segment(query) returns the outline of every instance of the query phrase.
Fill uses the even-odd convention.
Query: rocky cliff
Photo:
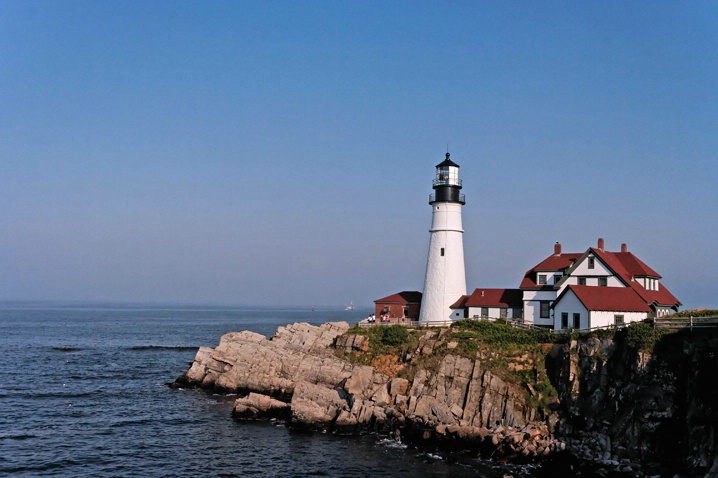
[[[547,358],[560,401],[561,421],[556,431],[574,455],[627,470],[643,470],[649,474],[718,477],[718,338],[715,330],[685,331],[654,337],[655,343],[631,341],[631,333],[651,334],[651,329],[641,325],[618,332],[612,339],[591,337],[556,346]]]
[[[470,335],[453,333],[450,329],[415,331],[416,339],[398,355],[373,355],[370,363],[361,363],[374,345],[366,335],[347,333],[349,325],[343,322],[320,325],[295,324],[279,328],[271,339],[248,331],[223,335],[217,348],[200,348],[190,369],[174,383],[178,386],[195,386],[240,394],[233,407],[236,418],[281,418],[293,427],[349,433],[371,430],[389,434],[425,448],[474,451],[513,460],[528,460],[569,454],[575,458],[602,466],[604,471],[638,474],[642,472],[701,476],[718,469],[716,462],[718,388],[713,381],[718,380],[718,339],[690,340],[673,338],[658,344],[653,354],[633,348],[624,337],[590,337],[559,344],[542,344],[544,363],[529,354],[500,355],[472,345]],[[543,372],[555,387],[556,397],[548,397],[540,379]]]

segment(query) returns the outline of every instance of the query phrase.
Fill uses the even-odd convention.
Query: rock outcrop
[[[677,333],[658,344],[652,354],[632,349],[624,339],[590,338],[555,345],[546,357],[546,370],[558,393],[551,414],[528,403],[528,397],[537,393],[531,386],[505,381],[477,355],[474,359],[455,352],[458,343],[447,339],[446,329],[426,331],[405,357],[377,356],[371,366],[347,361],[346,354],[361,354],[369,350],[368,339],[361,335],[343,335],[350,326],[344,322],[320,325],[296,324],[280,327],[271,339],[248,331],[223,335],[217,348],[200,348],[190,369],[176,384],[239,393],[233,412],[239,418],[280,418],[293,427],[351,434],[369,430],[400,436],[403,441],[434,449],[473,450],[499,457],[523,460],[555,456],[565,465],[570,457],[614,473],[634,475],[650,474],[718,477],[718,340],[715,333],[685,336]]]
[[[466,448],[488,450],[494,454],[525,457],[544,455],[563,446],[551,438],[551,430],[537,415],[537,411],[526,403],[525,392],[517,385],[506,382],[482,365],[481,361],[450,354],[444,356],[434,371],[420,369],[411,377],[391,376],[381,367],[354,364],[334,353],[336,349],[363,351],[367,349],[366,337],[359,335],[341,335],[350,327],[345,323],[330,323],[317,327],[302,323],[279,328],[271,340],[251,332],[230,333],[223,336],[215,349],[201,347],[190,370],[176,382],[185,386],[196,386],[243,395],[235,401],[234,414],[240,418],[285,418],[293,427],[328,430],[338,433],[357,433],[364,430],[401,434],[405,440],[432,447],[461,445]],[[443,338],[443,333],[429,331],[420,340],[414,356],[430,355]]]

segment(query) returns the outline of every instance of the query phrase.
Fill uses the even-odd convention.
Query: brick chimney
[[[604,242],[604,238],[598,238],[597,248],[602,251],[604,251],[604,246],[605,248]]]
[[[628,252],[627,245],[626,243],[622,243],[621,246],[621,252],[624,253]]]
[[[554,245],[554,254],[555,256],[559,256],[561,254],[562,248],[560,243],[558,242],[557,241]]]

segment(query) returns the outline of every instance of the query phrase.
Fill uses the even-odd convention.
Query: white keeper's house
[[[563,253],[560,243],[554,244],[554,253],[526,272],[519,289],[477,289],[470,295],[461,296],[452,306],[452,319],[469,318],[508,318],[519,319],[526,323],[557,330],[569,328],[584,329],[623,324],[668,314],[678,310],[682,304],[661,282],[661,276],[628,250],[626,244],[622,244],[620,252],[606,251],[603,239],[599,239],[596,248],[592,247],[582,253]]]

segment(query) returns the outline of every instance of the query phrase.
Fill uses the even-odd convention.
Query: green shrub
[[[479,350],[479,346],[477,342],[470,339],[464,339],[466,340],[461,340],[458,344],[460,351],[469,356],[474,358],[475,353]]]
[[[388,346],[399,346],[407,342],[409,335],[406,327],[399,325],[393,325],[388,327],[382,327],[383,333],[381,340],[381,344]]]
[[[655,329],[652,325],[641,322],[633,322],[625,330],[625,339],[628,346],[636,350],[643,351],[652,351],[656,343],[665,332],[660,329]]]

